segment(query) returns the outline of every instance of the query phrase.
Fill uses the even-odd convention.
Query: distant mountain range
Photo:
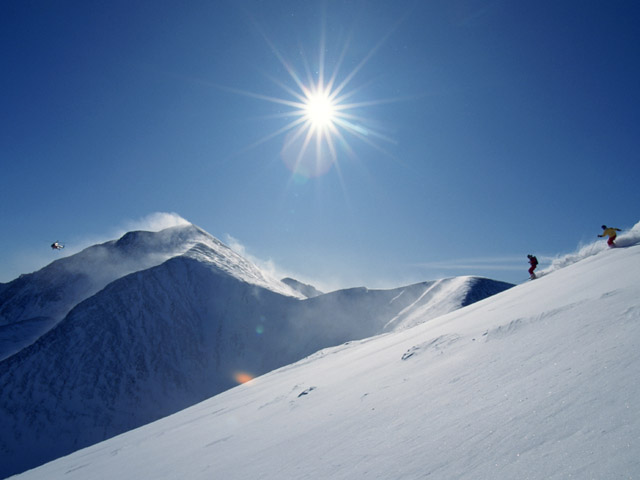
[[[186,225],[155,232],[130,232],[118,240],[92,246],[77,254],[56,261],[41,270],[0,286],[0,468],[0,478],[19,472],[178,411],[232,387],[245,380],[296,361],[323,348],[392,331],[408,328],[510,288],[511,284],[475,277],[460,277],[417,284],[389,290],[349,289],[324,294],[293,279],[276,280],[195,225]]]

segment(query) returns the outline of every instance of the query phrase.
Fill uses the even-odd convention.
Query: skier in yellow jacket
[[[622,231],[620,229],[612,227],[607,227],[606,225],[602,225],[603,232],[600,236],[599,234],[598,237],[603,237],[607,236],[609,237],[607,243],[609,247],[615,247],[614,239],[615,241],[617,234],[616,232]]]

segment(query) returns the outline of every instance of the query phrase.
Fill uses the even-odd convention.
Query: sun
[[[336,118],[337,110],[337,106],[326,90],[321,89],[313,93],[308,93],[303,109],[305,120],[313,127],[317,129],[323,129],[332,127]]]
[[[286,93],[283,97],[273,96],[229,88],[224,89],[276,104],[280,110],[267,118],[287,119],[283,125],[248,147],[252,149],[276,137],[284,136],[280,155],[281,159],[297,180],[323,176],[334,166],[339,169],[339,158],[353,159],[357,157],[350,140],[360,141],[388,155],[378,142],[396,143],[379,130],[379,123],[360,113],[365,108],[397,101],[399,99],[361,99],[364,88],[368,83],[355,86],[354,79],[386,40],[390,33],[382,37],[360,61],[351,62],[347,59],[349,40],[341,48],[334,49],[335,55],[332,71],[328,73],[325,42],[326,36],[323,28],[317,58],[310,62],[301,50],[302,68],[295,68],[263,33],[265,40],[288,74],[289,80],[267,76]],[[349,62],[355,66],[345,71],[343,65]]]

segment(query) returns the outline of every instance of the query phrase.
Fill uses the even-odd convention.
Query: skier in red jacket
[[[530,267],[528,271],[529,274],[531,279],[535,279],[536,277],[534,271],[538,264],[538,261],[536,257],[530,254],[527,256],[529,260]]]

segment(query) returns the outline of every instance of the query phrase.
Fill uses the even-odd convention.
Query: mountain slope
[[[30,344],[60,321],[75,306],[96,293],[110,283],[131,273],[156,266],[171,258],[184,254],[197,245],[206,245],[209,250],[207,261],[215,264],[223,271],[243,281],[270,289],[286,295],[304,298],[301,294],[283,283],[273,279],[212,236],[194,225],[189,224],[170,228],[157,232],[136,231],[125,234],[122,238],[90,247],[77,254],[56,261],[34,273],[21,276],[5,285],[0,292],[0,361]]]
[[[262,297],[260,302],[246,302],[249,289],[236,279],[212,270],[211,266],[182,255],[159,266],[124,277],[74,308],[60,324],[37,342],[0,364],[0,382],[3,386],[0,416],[4,428],[0,435],[0,448],[17,468],[28,467],[109,437],[179,410],[235,385],[229,363],[238,369],[245,363],[264,364],[266,369],[282,365],[251,335],[245,333],[248,327],[239,320],[264,316],[276,319],[282,303],[292,299],[252,285],[250,294]]]
[[[294,364],[272,372],[172,416],[17,476],[21,479],[188,478],[280,479],[421,478],[491,479],[500,478],[557,479],[566,478],[637,478],[640,474],[640,409],[637,367],[640,363],[640,246],[603,251],[546,276],[412,328],[323,350]]]
[[[456,277],[431,282],[418,298],[392,318],[384,327],[385,332],[406,329],[473,303],[501,292],[512,286],[506,283],[477,277]]]
[[[60,320],[78,303],[98,291],[112,281],[133,272],[157,265],[171,257],[183,253],[205,233],[190,225],[186,227],[175,227],[159,232],[129,232],[120,239],[90,247],[72,256],[60,259],[34,273],[22,275],[17,279],[8,283],[0,293],[0,325],[19,322],[23,320],[45,315]]]
[[[0,424],[0,477],[23,470],[170,414],[235,386],[240,381],[296,361],[322,348],[380,333],[392,318],[415,303],[434,282],[428,282],[392,290],[351,289],[303,300],[285,284],[273,279],[197,227],[190,226],[161,232],[158,240],[152,232],[135,232],[106,247],[122,258],[162,256],[184,251],[157,265],[119,277],[73,307],[54,327],[34,342],[0,363]],[[474,278],[444,280],[436,283],[453,284],[447,303],[449,311],[462,306],[474,288]],[[21,320],[5,327],[26,327],[30,320]],[[485,280],[501,291],[511,285]],[[80,262],[79,257],[69,257],[69,262]],[[85,256],[96,250],[86,249]]]

